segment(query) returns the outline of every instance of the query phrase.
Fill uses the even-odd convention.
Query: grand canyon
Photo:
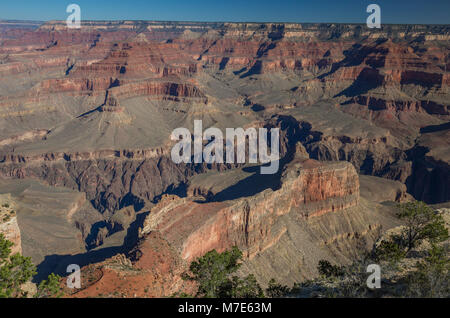
[[[348,264],[362,251],[370,248],[382,234],[402,223],[395,217],[395,204],[417,200],[442,209],[450,207],[450,25],[384,25],[379,29],[369,29],[364,24],[223,23],[132,21],[82,21],[81,29],[67,29],[65,22],[0,21],[0,212],[0,231],[15,244],[13,250],[31,258],[38,270],[36,283],[54,272],[65,277],[67,265],[78,264],[82,269],[82,288],[72,293],[71,297],[165,297],[181,291],[190,292],[195,286],[181,278],[191,262],[211,250],[222,252],[236,246],[244,253],[239,275],[253,274],[263,287],[273,278],[287,286],[317,276],[317,263],[324,258],[336,264]],[[242,164],[173,163],[170,155],[174,142],[170,137],[173,130],[181,126],[192,130],[195,119],[202,119],[204,128],[264,127],[280,129],[280,169],[275,175],[261,175],[258,165]]]

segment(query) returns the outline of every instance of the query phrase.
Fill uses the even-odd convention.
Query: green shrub
[[[290,291],[289,287],[281,284],[277,283],[275,279],[271,279],[269,282],[268,288],[266,289],[266,293],[267,297],[274,298],[281,298],[287,296]]]
[[[35,267],[31,261],[31,258],[17,254],[10,256],[13,243],[5,239],[4,235],[0,232],[0,298],[21,297],[25,296],[21,288],[21,285],[30,280],[36,273]]]
[[[398,205],[398,209],[397,216],[401,219],[405,221],[406,225],[399,238],[399,245],[402,245],[408,252],[419,245],[425,239],[433,243],[442,242],[449,238],[448,230],[445,225],[442,215],[439,214],[423,202],[414,201]]]
[[[336,265],[332,265],[329,261],[325,260],[320,260],[317,267],[319,274],[327,278],[339,277],[343,275],[344,274],[343,269],[342,267]]]
[[[11,248],[14,244],[6,239],[4,235],[0,232],[0,298],[16,298],[28,296],[23,291],[21,287],[24,283],[29,282],[36,273],[36,268],[32,262],[30,257],[24,257],[18,253],[11,256]],[[59,276],[52,274],[48,276],[48,280],[44,280],[38,287],[36,297],[54,297],[60,295]]]
[[[252,274],[242,279],[236,276],[231,276],[240,268],[242,257],[242,253],[236,246],[230,250],[219,254],[215,249],[209,252],[192,262],[190,266],[190,273],[183,274],[183,279],[196,282],[198,286],[197,297],[216,298],[247,298],[264,297],[263,291]]]

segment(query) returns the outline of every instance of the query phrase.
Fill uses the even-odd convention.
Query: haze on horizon
[[[313,2],[304,0],[251,0],[245,1],[231,0],[224,2],[201,0],[184,1],[180,0],[137,0],[124,2],[117,0],[100,0],[95,2],[84,0],[61,1],[57,0],[45,0],[37,2],[30,0],[19,0],[2,4],[0,12],[0,20],[31,20],[36,21],[65,20],[69,14],[65,11],[69,4],[74,3],[82,7],[82,20],[134,20],[177,21],[210,22],[270,22],[315,23],[365,23],[368,15],[365,10],[369,4],[374,3],[380,5],[382,12],[382,23],[391,24],[450,24],[450,0],[432,0],[424,2],[419,0],[404,1],[374,0],[350,0],[343,2],[331,0],[325,0]]]

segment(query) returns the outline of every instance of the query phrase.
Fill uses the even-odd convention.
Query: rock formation
[[[272,276],[284,281],[306,277],[315,271],[316,262],[322,257],[331,258],[339,262],[351,258],[355,250],[337,249],[341,252],[336,253],[336,246],[357,246],[361,240],[370,245],[382,226],[396,224],[388,217],[383,221],[377,210],[369,211],[360,201],[358,174],[350,163],[320,163],[315,160],[296,158],[285,168],[279,190],[268,189],[252,197],[220,202],[212,200],[202,201],[194,197],[182,198],[171,195],[163,196],[158,204],[151,209],[139,232],[141,239],[137,246],[128,255],[132,261],[129,268],[110,268],[110,259],[93,267],[104,272],[104,276],[75,295],[81,297],[98,293],[113,295],[113,286],[119,286],[122,293],[129,294],[132,289],[124,287],[132,283],[136,296],[169,296],[175,292],[193,290],[180,277],[191,261],[213,249],[221,251],[237,246],[243,251],[245,260],[243,270],[255,273],[259,281],[265,285]],[[273,266],[262,267],[260,263],[264,260],[268,261],[279,250],[285,250],[287,245],[294,246],[289,256],[299,253],[288,260],[295,262],[303,262],[300,269],[285,268],[283,274],[277,271],[278,262],[269,261]],[[86,276],[93,266],[83,269]],[[160,286],[161,281],[165,282],[165,289]],[[161,262],[153,264],[159,258]],[[292,241],[299,238],[303,241]]]
[[[17,220],[17,217],[15,209],[15,205],[10,195],[0,195],[0,233],[4,234],[6,239],[13,243],[13,245],[11,248],[11,255],[18,253],[22,253],[22,248],[21,235]]]

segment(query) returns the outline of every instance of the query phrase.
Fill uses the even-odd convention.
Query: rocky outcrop
[[[403,101],[387,100],[381,99],[371,96],[357,96],[352,101],[358,104],[366,106],[370,109],[375,111],[384,110],[389,110],[395,112],[426,112],[430,114],[443,115],[449,115],[450,105],[445,105],[439,104],[435,102],[429,101]]]
[[[183,281],[181,277],[185,269],[185,265],[167,241],[157,233],[153,233],[148,236],[146,240],[140,242],[130,254],[133,262],[123,254],[119,254],[99,264],[95,264],[82,268],[81,274],[82,290],[73,290],[66,289],[67,295],[77,298],[95,297],[99,295],[112,298],[117,297],[135,298],[138,297],[159,297],[166,296],[168,297],[180,292],[184,292],[192,294],[196,291],[193,283]]]
[[[101,91],[103,92],[113,86],[114,83],[117,83],[117,79],[111,77],[99,78],[98,77],[93,79],[83,78],[54,79],[46,80],[40,83],[40,86],[36,89],[39,94],[46,93],[75,92],[82,94],[91,91]]]
[[[14,204],[12,199],[10,195],[0,195],[0,233],[4,234],[6,239],[13,243],[13,245],[11,248],[11,254],[22,253],[21,236],[20,230],[18,224],[17,217]]]
[[[408,192],[407,194],[407,189],[406,185],[400,182],[372,176],[360,175],[359,177],[360,183],[360,187],[361,197],[362,197],[370,201],[381,202],[400,202],[398,203],[407,202],[414,199]]]
[[[417,147],[412,149],[410,155],[414,158],[412,166],[412,172],[407,184],[409,192],[418,200],[426,202],[441,203],[448,202],[450,199],[450,162],[438,156],[435,157],[427,152],[426,148]]]
[[[224,203],[197,203],[171,197],[165,199],[156,207],[152,209],[144,224],[142,234],[158,231],[170,241],[178,242],[182,257],[189,261],[213,249],[222,250],[236,245],[246,251],[249,258],[273,245],[280,238],[281,232],[272,232],[272,226],[280,216],[293,212],[300,218],[309,218],[346,209],[358,205],[359,195],[359,184],[358,177],[353,167],[349,163],[329,164],[321,164],[310,160],[295,164],[284,175],[281,188],[276,191],[264,192],[247,200],[242,200],[234,204]],[[176,220],[183,223],[187,233],[181,234],[180,224]],[[192,218],[189,225],[185,223]],[[199,219],[203,215],[206,220]]]
[[[207,101],[206,96],[196,87],[192,85],[166,82],[139,82],[141,83],[125,84],[110,90],[119,98],[128,98],[136,96],[143,96],[167,98],[175,100],[185,98],[196,98],[201,99],[205,104]]]

